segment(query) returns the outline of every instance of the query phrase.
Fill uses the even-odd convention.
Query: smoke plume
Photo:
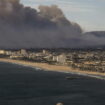
[[[90,46],[98,44],[103,44],[103,39],[99,39],[96,37],[92,35],[91,35],[90,39],[88,35],[84,35],[82,34],[82,30],[80,26],[77,23],[71,22],[66,18],[62,11],[59,7],[55,5],[49,6],[39,6],[39,11],[38,11],[35,9],[30,7],[26,7],[22,4],[21,4],[19,0],[0,0],[0,47],[3,48],[57,48],[61,47],[65,48],[69,48]],[[102,41],[100,42],[102,43],[97,43],[98,40]]]

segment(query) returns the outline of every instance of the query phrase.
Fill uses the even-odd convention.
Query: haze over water
[[[13,64],[5,63],[0,63],[0,105],[54,105],[59,102],[63,102],[64,104],[65,105],[105,105],[105,100],[104,102],[105,96],[105,81],[103,80],[81,76],[74,75],[65,73],[51,72],[34,69],[29,67],[25,67]],[[68,80],[67,81],[66,77],[72,77],[79,77],[78,79]]]

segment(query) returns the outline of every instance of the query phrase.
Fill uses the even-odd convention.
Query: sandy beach
[[[95,72],[86,71],[82,71],[78,69],[75,69],[69,66],[62,66],[56,65],[52,65],[45,63],[39,63],[27,61],[21,60],[17,60],[2,58],[0,58],[0,62],[4,62],[17,64],[31,67],[35,68],[39,68],[44,70],[51,71],[66,72],[68,72],[78,74],[88,75],[99,76],[105,76],[105,73]]]

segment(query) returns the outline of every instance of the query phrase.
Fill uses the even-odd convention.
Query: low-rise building
[[[0,50],[0,54],[5,54],[7,52],[4,50]]]

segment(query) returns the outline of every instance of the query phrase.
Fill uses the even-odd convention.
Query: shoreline
[[[16,60],[4,58],[0,58],[0,62],[3,62],[16,64],[25,66],[34,68],[41,69],[45,71],[50,71],[61,72],[74,74],[86,76],[93,77],[101,79],[105,79],[105,78],[100,77],[102,76],[105,76],[105,73],[96,72],[88,71],[84,71],[77,69],[75,69],[69,66],[62,66],[56,65],[52,65],[45,63],[41,63],[33,62],[22,60]]]

